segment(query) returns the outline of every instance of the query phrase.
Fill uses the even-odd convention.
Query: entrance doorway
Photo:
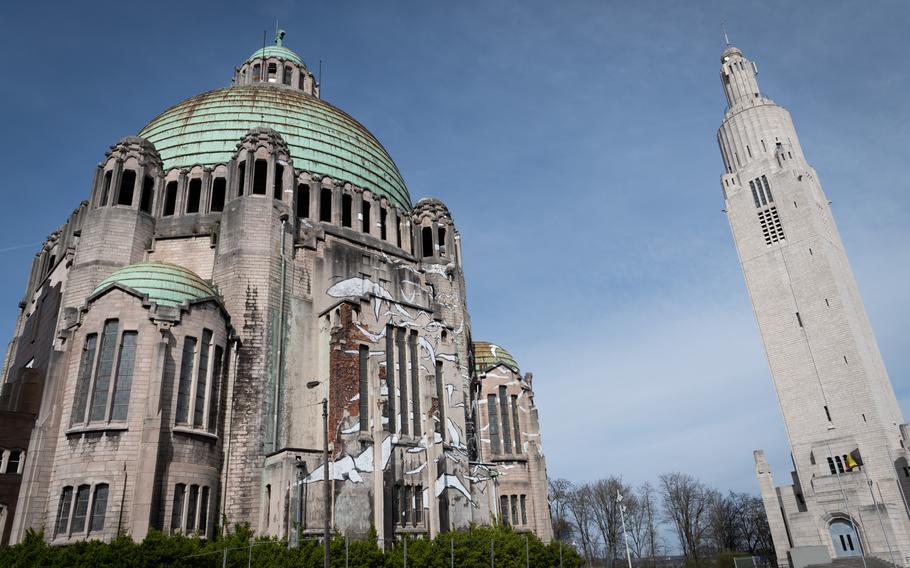
[[[856,532],[851,524],[848,520],[838,519],[831,523],[829,529],[836,557],[845,557],[858,556],[862,553],[860,541]]]

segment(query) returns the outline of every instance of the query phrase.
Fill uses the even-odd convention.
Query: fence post
[[[222,568],[226,568],[227,564],[227,561],[228,549],[224,547],[223,551]]]
[[[494,541],[491,537],[490,552],[490,556],[491,568],[495,568],[494,547]]]

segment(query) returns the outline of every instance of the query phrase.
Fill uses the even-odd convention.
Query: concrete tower
[[[910,560],[910,524],[907,505],[907,444],[910,439],[829,206],[815,171],[806,161],[788,111],[765,96],[758,87],[756,66],[731,45],[722,53],[720,76],[728,105],[717,136],[726,171],[721,179],[727,213],[790,442],[793,463],[792,484],[775,488],[762,451],[755,451],[756,470],[780,566],[800,566],[837,557],[867,555],[905,566]]]

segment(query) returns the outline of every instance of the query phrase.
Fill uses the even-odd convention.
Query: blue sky
[[[485,1],[454,2],[298,2],[12,3],[4,7],[0,39],[6,70],[0,85],[2,196],[0,230],[0,336],[10,337],[33,251],[88,193],[94,166],[117,139],[134,134],[161,110],[191,95],[228,84],[233,68],[257,48],[278,17],[288,33],[286,41],[314,69],[323,61],[323,97],[358,118],[381,140],[398,164],[414,198],[436,196],[448,203],[462,236],[474,336],[509,347],[525,371],[533,371],[550,474],[580,481],[617,473],[636,483],[670,470],[685,470],[720,488],[756,492],[751,450],[765,447],[779,483],[788,479],[789,461],[785,435],[727,223],[718,178],[723,169],[715,138],[725,105],[717,73],[723,41],[719,23],[726,21],[732,41],[759,65],[761,90],[792,111],[803,147],[826,189],[902,407],[910,408],[907,281],[910,276],[910,143],[910,74],[905,63],[910,46],[910,4],[899,2],[733,2]]]

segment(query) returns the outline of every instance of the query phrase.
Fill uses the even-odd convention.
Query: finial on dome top
[[[728,35],[726,27],[725,22],[722,22],[722,28],[724,36],[725,42],[725,46],[730,48],[731,44]]]
[[[283,40],[285,36],[285,30],[281,29],[276,29],[275,45],[280,46],[284,45],[283,44]]]

